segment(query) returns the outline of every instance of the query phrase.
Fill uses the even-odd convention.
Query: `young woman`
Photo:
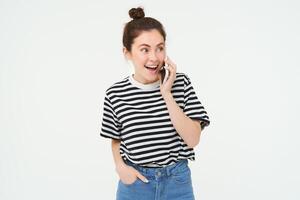
[[[100,136],[112,139],[112,150],[116,171],[120,178],[117,190],[117,200],[194,200],[190,169],[188,165],[188,160],[195,160],[195,155],[193,149],[199,142],[201,132],[210,122],[206,112],[197,97],[190,80],[186,74],[176,72],[176,66],[166,55],[165,45],[166,34],[161,23],[154,18],[146,17],[142,8],[131,8],[129,14],[132,20],[125,25],[123,37],[124,55],[134,66],[134,73],[109,87],[106,91],[101,131]],[[168,78],[163,82],[161,69],[165,63],[169,72]]]

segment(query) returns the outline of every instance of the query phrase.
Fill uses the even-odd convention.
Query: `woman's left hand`
[[[172,86],[176,78],[176,69],[177,67],[175,63],[173,63],[168,57],[165,59],[165,63],[168,65],[165,67],[168,71],[169,69],[169,76],[166,82],[164,83],[163,84],[161,80],[160,91],[163,97],[166,95],[171,93]]]

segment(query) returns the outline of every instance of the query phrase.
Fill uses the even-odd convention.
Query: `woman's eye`
[[[164,49],[164,47],[160,47],[159,46],[158,51],[163,51]]]
[[[140,50],[143,52],[148,52],[148,49],[144,48]]]

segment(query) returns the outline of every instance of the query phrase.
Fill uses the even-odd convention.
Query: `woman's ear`
[[[123,53],[125,57],[127,60],[131,60],[131,52],[126,49],[128,48],[124,47],[123,48]]]

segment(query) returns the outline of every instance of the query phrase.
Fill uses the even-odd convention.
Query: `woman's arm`
[[[172,123],[174,127],[178,133],[189,147],[192,148],[196,146],[199,142],[200,141],[201,129],[200,122],[197,120],[193,120],[186,116],[185,114],[176,102],[171,93],[167,93],[163,95],[163,97],[166,103]]]
[[[148,181],[144,176],[140,174],[137,170],[130,166],[126,165],[123,160],[121,156],[119,151],[120,147],[120,140],[118,140],[112,139],[112,151],[115,164],[116,170],[122,182],[126,184],[131,184],[138,178],[147,183]]]
[[[117,169],[124,167],[124,165],[126,165],[123,160],[121,156],[119,151],[120,147],[120,140],[112,139],[112,143],[111,144],[112,148],[112,152],[113,156],[116,169],[117,172],[119,170]]]
[[[173,84],[176,78],[176,65],[177,64],[173,63],[169,58],[164,61],[169,65],[165,68],[168,69],[170,73],[168,80],[163,84],[161,84],[160,90],[163,98],[167,106],[168,111],[171,119],[171,121],[174,127],[178,133],[189,147],[192,148],[196,146],[199,142],[200,141],[201,129],[200,122],[197,120],[193,120],[187,116],[185,114],[182,110],[178,105],[172,95],[171,90]]]

